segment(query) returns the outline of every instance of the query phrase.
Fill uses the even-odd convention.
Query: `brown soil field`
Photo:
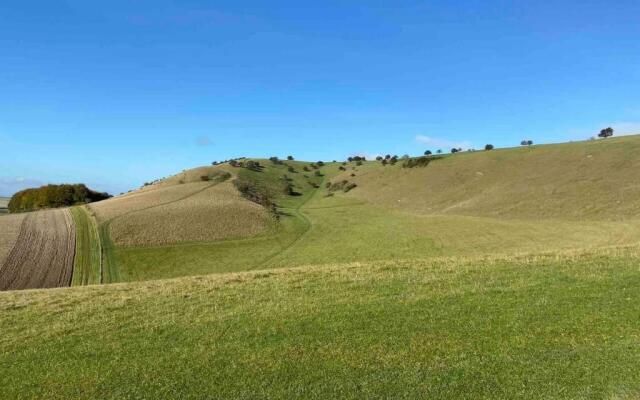
[[[253,236],[263,231],[271,220],[269,213],[261,206],[242,198],[230,182],[223,182],[196,192],[180,200],[149,207],[129,214],[125,217],[115,219],[111,225],[111,236],[116,244],[127,246],[142,246],[165,245],[184,242],[208,241]],[[168,193],[161,189],[154,192],[148,192],[147,197]],[[178,187],[197,184],[185,184]],[[147,204],[156,204],[155,200]]]
[[[23,220],[26,214],[11,214],[9,215],[0,216],[0,266],[3,265],[6,258],[14,246],[18,237]]]
[[[29,213],[24,215],[18,236],[14,246],[0,267],[0,290],[5,290],[58,287],[70,285],[73,269],[75,242],[75,229],[71,215],[68,209],[58,209]]]

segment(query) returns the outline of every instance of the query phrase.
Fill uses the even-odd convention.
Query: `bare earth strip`
[[[0,290],[6,290],[70,286],[73,268],[75,242],[75,229],[72,217],[68,209],[58,209],[25,214],[16,243],[4,263],[0,268]]]
[[[17,241],[23,220],[26,214],[12,214],[0,216],[0,266],[2,265]]]

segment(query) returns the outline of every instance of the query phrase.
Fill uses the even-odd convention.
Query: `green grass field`
[[[631,399],[640,396],[640,323],[636,306],[640,298],[640,279],[637,248],[503,258],[442,258],[429,261],[375,262],[229,274],[136,283],[51,290],[0,293],[0,323],[3,333],[0,343],[0,373],[4,398],[90,399],[221,398],[494,398],[515,399],[580,398]]]
[[[102,271],[101,264],[101,244],[98,231],[98,226],[94,216],[90,214],[88,210],[85,206],[71,207],[71,212],[76,228],[76,241],[74,261],[74,268],[72,278],[72,285],[75,286],[101,283],[101,275]]]
[[[640,136],[449,155],[421,167],[384,166],[378,162],[328,163],[317,170],[298,160],[279,165],[263,159],[261,171],[222,165],[188,170],[136,192],[95,206],[72,208],[77,233],[74,285],[100,282],[113,284],[0,293],[0,398],[93,399],[311,398],[630,399],[640,398],[640,322],[637,305],[640,300],[640,157]],[[277,214],[254,236],[153,246],[126,246],[111,239],[110,221],[169,203],[182,209],[193,194],[208,190],[200,176],[224,171],[248,182],[278,205]],[[358,186],[347,192],[326,188],[345,180]],[[101,220],[94,209],[111,216]],[[221,229],[211,217],[211,229]]]

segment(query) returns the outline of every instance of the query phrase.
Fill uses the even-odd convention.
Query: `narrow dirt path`
[[[0,268],[0,290],[61,287],[70,285],[72,276],[75,247],[75,228],[72,217],[68,209],[59,209],[28,213],[22,223],[17,241],[4,263]]]
[[[302,211],[304,206],[317,195],[319,188],[323,186],[325,179],[324,177],[321,182],[309,197],[295,208],[281,208],[282,210],[286,210],[295,214],[299,218],[305,221],[306,227],[304,231],[292,241],[286,245],[279,251],[269,256],[258,265],[262,268],[278,257],[282,255],[297,244],[310,232],[313,227],[313,221]]]

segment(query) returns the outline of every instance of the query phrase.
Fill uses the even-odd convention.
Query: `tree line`
[[[89,203],[106,199],[112,197],[108,193],[94,191],[88,188],[83,184],[69,184],[51,185],[51,184],[37,188],[33,188],[20,191],[13,195],[8,205],[9,211],[13,213],[18,212],[34,211],[39,209],[65,207],[80,204]]]

